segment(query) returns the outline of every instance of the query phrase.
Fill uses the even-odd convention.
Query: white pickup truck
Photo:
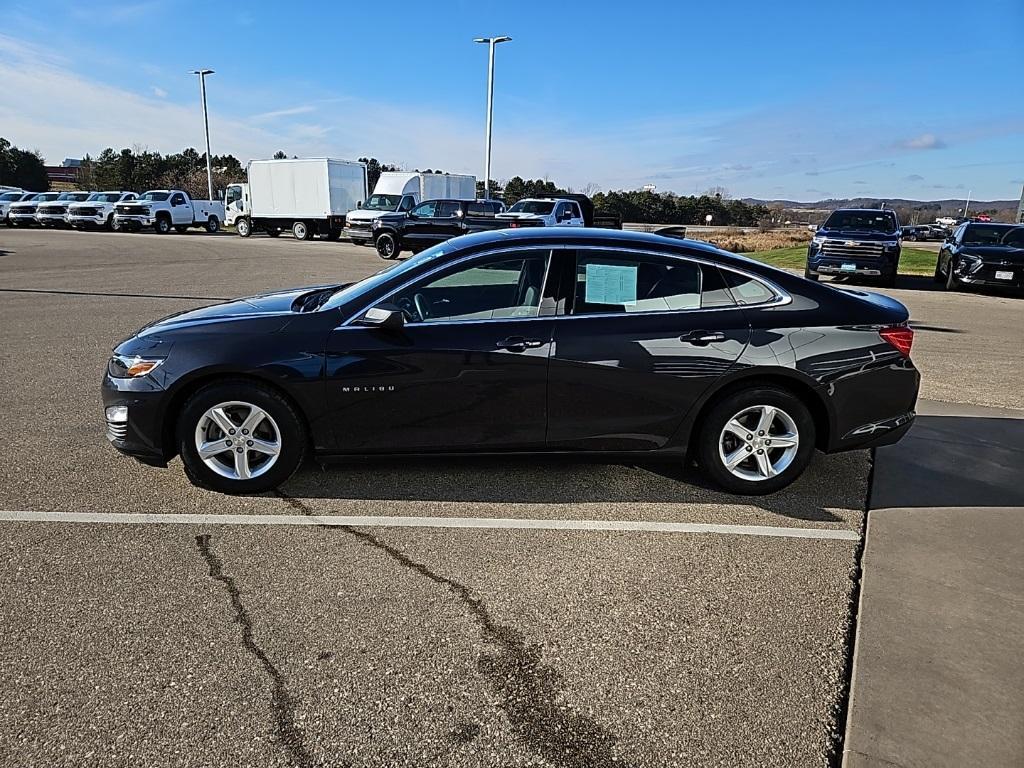
[[[73,203],[69,205],[66,219],[68,224],[78,230],[93,228],[104,228],[115,231],[119,229],[114,219],[115,204],[132,201],[138,197],[135,193],[122,191],[93,192],[84,202]]]
[[[218,201],[190,199],[186,193],[180,190],[152,190],[144,193],[135,200],[117,203],[115,207],[114,225],[121,230],[134,231],[150,227],[160,234],[167,234],[173,229],[181,233],[192,227],[203,227],[210,233],[216,233],[224,219],[224,204]]]
[[[541,222],[547,227],[569,226],[584,227],[585,223],[579,204],[576,200],[555,198],[549,199],[537,199],[530,198],[520,200],[513,205],[505,212],[497,215],[496,219],[509,221],[509,226],[514,228],[519,220],[535,226]]]

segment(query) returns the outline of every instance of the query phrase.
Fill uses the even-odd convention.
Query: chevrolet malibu
[[[625,459],[695,460],[707,478],[732,493],[761,494],[776,491],[799,477],[815,451],[836,452],[894,443],[912,424],[920,376],[909,358],[913,336],[905,306],[880,294],[834,288],[692,241],[610,230],[537,228],[473,234],[450,240],[355,283],[318,286],[268,293],[176,314],[145,327],[113,349],[102,384],[108,440],[120,451],[161,467],[178,454],[192,483],[224,493],[257,493],[283,484],[310,454],[322,459],[375,455],[574,453]]]

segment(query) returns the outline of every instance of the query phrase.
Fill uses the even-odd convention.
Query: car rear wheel
[[[208,233],[217,233],[220,228],[220,224],[219,219],[215,216],[210,216],[207,220],[206,225],[206,229]]]
[[[394,236],[389,233],[381,233],[375,240],[375,246],[379,256],[386,260],[396,259],[400,251]]]
[[[302,420],[290,403],[276,391],[257,384],[243,381],[227,381],[202,388],[186,402],[177,425],[178,446],[188,478],[197,486],[228,494],[255,493],[270,490],[287,481],[300,465],[306,453],[307,437]]]
[[[714,405],[704,420],[697,442],[698,461],[704,473],[717,484],[729,492],[748,495],[760,495],[777,491],[793,482],[804,471],[812,456],[815,445],[814,421],[806,405],[793,394],[783,389],[767,386],[759,386],[735,392]]]

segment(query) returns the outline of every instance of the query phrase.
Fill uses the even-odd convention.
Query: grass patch
[[[782,268],[802,270],[806,263],[807,246],[802,246],[750,252],[742,255]],[[899,267],[899,273],[909,275],[933,275],[937,257],[936,252],[915,248],[903,247]]]

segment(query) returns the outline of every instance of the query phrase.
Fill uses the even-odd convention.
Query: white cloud
[[[310,113],[316,111],[316,107],[309,105],[303,105],[274,111],[270,111],[254,115],[248,118],[251,122],[267,122],[280,118]]]
[[[165,99],[168,95],[167,91],[157,86],[152,86],[152,92],[154,96],[161,99]]]
[[[925,133],[906,139],[898,143],[898,147],[906,149],[917,150],[926,150],[941,149],[946,147],[946,143],[942,139],[931,133]]]

